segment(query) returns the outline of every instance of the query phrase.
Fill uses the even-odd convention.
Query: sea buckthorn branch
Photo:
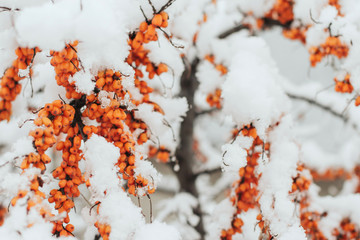
[[[82,182],[80,169],[76,168],[76,160],[81,160],[81,156],[77,155],[81,142],[80,136],[71,136],[79,133],[76,124],[73,120],[75,116],[78,121],[78,114],[72,105],[77,106],[75,99],[70,104],[65,104],[60,100],[55,100],[52,104],[46,104],[38,113],[38,117],[34,120],[34,124],[39,127],[29,133],[34,138],[33,145],[37,153],[30,153],[23,161],[20,167],[24,170],[32,166],[40,169],[43,174],[46,169],[46,164],[51,162],[50,157],[44,153],[56,143],[55,136],[59,136],[60,133],[67,133],[68,136],[65,142],[60,142],[57,147],[57,150],[63,150],[63,163],[53,172],[53,176],[61,179],[59,183],[60,190],[53,189],[50,193],[49,202],[51,203],[55,202],[55,208],[60,213],[65,211],[68,213],[75,203],[69,198],[80,194],[76,186]],[[51,52],[55,57],[51,60],[56,69],[58,84],[67,87],[67,92],[76,91],[70,88],[67,77],[76,73],[71,71],[72,68],[65,64],[70,61],[74,61],[73,57],[68,56],[75,51],[72,47],[71,50],[60,52]],[[29,211],[31,207],[38,205],[45,198],[45,194],[37,189],[41,187],[43,182],[40,176],[35,176],[31,182],[30,190],[37,198],[30,198],[27,202]],[[74,225],[68,224],[64,227],[62,222],[69,223],[68,215],[62,220],[54,222],[53,234],[57,236],[66,236],[71,235],[74,229]],[[22,198],[27,194],[27,191],[20,191],[18,195],[12,199],[12,205],[16,204],[17,199]],[[54,216],[50,212],[46,212],[42,207],[39,212],[44,218],[47,216]],[[70,97],[77,97],[73,93]],[[69,135],[74,138],[70,139]],[[73,153],[70,156],[69,152]],[[73,147],[71,150],[68,148]]]
[[[235,129],[233,132],[233,139],[235,139],[239,136],[250,137],[252,140],[252,145],[247,151],[247,165],[239,169],[239,173],[240,179],[233,183],[234,191],[234,195],[230,196],[230,200],[235,207],[236,211],[233,216],[233,219],[231,223],[231,228],[227,229],[223,229],[221,233],[220,239],[225,240],[231,240],[233,235],[237,233],[242,233],[242,227],[244,223],[240,216],[241,213],[246,212],[250,209],[258,208],[257,196],[259,192],[257,188],[259,177],[256,172],[256,168],[258,164],[258,159],[261,158],[264,144],[263,142],[257,134],[256,128],[251,125],[246,125],[239,129]],[[263,150],[268,151],[270,146],[267,142]]]
[[[30,181],[30,190],[20,190],[16,196],[11,201],[12,206],[16,205],[18,199],[28,196],[27,203],[27,211],[30,211],[34,207],[39,210],[39,214],[44,218],[50,220],[50,218],[54,216],[47,206],[46,208],[42,201],[46,198],[46,194],[38,189],[43,186],[42,174],[46,171],[46,165],[51,162],[51,158],[45,153],[49,148],[53,147],[56,142],[55,136],[59,136],[60,133],[67,132],[74,117],[74,110],[72,106],[65,104],[60,100],[55,100],[53,103],[44,105],[46,106],[38,112],[38,116],[34,121],[34,123],[37,128],[29,133],[33,138],[33,145],[36,152],[27,155],[22,162],[20,168],[23,169],[23,173],[24,175],[29,168],[36,168],[41,171],[40,175],[34,175]],[[66,236],[72,233],[68,230],[74,227],[70,224],[69,227],[57,226],[55,222],[54,230],[54,234]],[[69,201],[65,199],[64,196],[58,194],[56,197],[56,203],[55,208],[59,208],[63,205],[70,208],[74,206],[69,207]],[[49,197],[49,203],[54,202],[55,197]],[[57,174],[59,170],[55,170],[53,175]],[[53,190],[50,194],[51,196],[55,195]],[[64,200],[68,201],[63,204]],[[58,211],[62,212],[63,208]]]
[[[25,76],[20,76],[19,71],[27,69],[30,65],[29,72],[29,77],[31,80],[32,70],[30,66],[37,52],[41,52],[39,48],[24,48],[18,47],[15,51],[17,58],[12,64],[12,66],[5,71],[4,75],[1,79],[0,86],[0,121],[7,120],[9,122],[12,111],[12,101],[14,101],[19,93],[21,92],[22,86],[20,83],[21,80],[25,78]]]
[[[348,123],[350,121],[349,117],[333,109],[329,106],[324,105],[320,102],[316,101],[315,99],[309,98],[305,96],[298,95],[290,93],[287,93],[288,97],[289,97],[292,99],[297,100],[304,101],[325,111],[331,114],[336,117],[341,119],[344,123]],[[357,125],[353,124],[352,123],[352,127],[357,130]]]
[[[143,103],[148,103],[154,105],[154,110],[163,113],[156,103],[149,102],[149,94],[154,90],[147,85],[143,77],[142,66],[146,66],[145,70],[148,74],[149,80],[155,76],[167,71],[167,66],[161,63],[157,66],[151,62],[147,55],[150,52],[144,48],[144,44],[157,40],[157,34],[156,29],[162,27],[166,27],[168,15],[164,12],[154,15],[153,19],[141,23],[139,31],[130,34],[128,42],[131,48],[126,62],[134,68],[135,72],[134,80],[135,86],[143,96],[141,100],[135,100],[131,98],[131,94],[122,86],[123,75],[119,72],[109,69],[99,72],[95,78],[96,86],[92,94],[86,97],[85,109],[82,113],[83,118],[87,117],[92,120],[96,120],[99,124],[96,128],[97,134],[104,137],[107,141],[113,143],[119,150],[120,156],[116,165],[119,171],[119,178],[125,180],[127,184],[127,192],[135,196],[154,193],[155,189],[150,179],[145,178],[139,174],[135,175],[135,163],[136,159],[143,161],[143,157],[136,151],[137,145],[141,145],[148,142],[150,129],[144,122],[135,118],[136,105],[137,106]],[[108,239],[111,232],[111,224],[96,220],[95,225],[103,239]],[[157,155],[161,161],[167,161],[169,157],[167,149],[159,149]],[[93,132],[92,127],[84,126],[83,130],[85,134]],[[101,205],[100,201],[96,201],[97,205],[97,213],[101,209]],[[114,99],[110,99],[111,93],[114,93]],[[90,187],[90,181],[86,180],[87,186]],[[133,135],[140,130],[140,134]],[[107,104],[103,104],[104,99]]]

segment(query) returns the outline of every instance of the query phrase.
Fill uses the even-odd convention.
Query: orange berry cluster
[[[316,181],[316,180],[320,180],[325,181],[323,180],[330,181],[338,179],[350,179],[352,174],[353,173],[349,172],[342,168],[337,168],[339,169],[328,169],[322,173],[320,173],[314,170],[311,170],[311,174],[313,179]]]
[[[214,93],[210,93],[207,95],[206,100],[209,105],[209,106],[218,108],[219,110],[222,106],[221,103],[222,102],[221,93],[222,93],[221,89],[216,89]]]
[[[235,130],[233,135],[236,137],[240,133],[244,136],[250,137],[254,139],[251,147],[247,150],[248,154],[247,159],[247,165],[239,169],[240,180],[236,181],[233,185],[235,186],[235,195],[231,198],[232,204],[236,206],[237,211],[234,215],[232,222],[232,227],[226,230],[222,230],[221,235],[221,240],[231,240],[233,235],[236,233],[242,233],[241,227],[243,224],[242,220],[238,216],[238,214],[242,213],[254,208],[258,205],[256,198],[258,194],[257,186],[258,184],[259,176],[256,176],[255,169],[258,164],[258,160],[262,153],[256,150],[256,147],[259,146],[263,147],[263,142],[258,136],[255,128],[251,125],[247,125],[239,130]],[[264,144],[265,151],[268,151],[270,146],[269,144]]]
[[[244,223],[241,218],[234,218],[231,223],[231,228],[230,228],[227,230],[222,230],[220,238],[222,240],[227,240],[232,239],[232,236],[237,233],[242,233],[241,227],[245,224]]]
[[[4,206],[0,205],[0,226],[2,226],[4,222],[5,217],[7,214],[7,210]]]
[[[257,224],[259,227],[261,231],[261,238],[258,239],[273,239],[273,238],[270,233],[269,228],[263,219],[263,218],[262,214],[258,214],[256,220],[257,218]]]
[[[148,76],[151,80],[155,75],[159,75],[164,72],[168,72],[168,68],[166,64],[161,63],[157,66],[150,61],[147,55],[148,55],[149,50],[147,50],[142,46],[146,43],[148,43],[151,41],[158,41],[158,36],[156,30],[158,28],[167,27],[168,23],[168,16],[166,12],[162,12],[155,15],[151,21],[147,22],[145,21],[140,24],[139,31],[131,35],[128,43],[131,47],[130,53],[126,61],[130,65],[131,65],[136,68],[141,65],[146,66],[146,72],[148,72]],[[137,76],[142,77],[143,73],[136,73]],[[135,66],[133,66],[134,62]]]
[[[29,168],[32,164],[32,167],[39,168],[43,173],[46,169],[46,164],[51,163],[51,158],[44,153],[56,143],[55,135],[59,137],[60,133],[67,133],[69,130],[74,118],[75,112],[73,107],[59,100],[55,100],[54,102],[45,105],[45,107],[38,112],[38,117],[34,120],[34,124],[38,127],[35,130],[31,131],[29,135],[33,137],[33,145],[37,152],[26,155],[20,167],[24,170]],[[39,190],[43,183],[42,179],[38,176],[35,176],[30,182],[30,191],[34,193],[32,198],[29,197],[27,201],[27,208],[28,212],[32,207],[41,203],[42,199],[45,199],[45,194]],[[53,190],[50,194],[49,202],[56,202],[55,207],[60,212],[64,211],[64,209],[69,207],[69,199],[65,204],[61,197],[61,199],[53,197],[54,192]],[[26,190],[20,190],[17,195],[12,199],[11,203],[14,207],[18,199],[25,197],[29,192]],[[44,217],[53,215],[45,208],[40,208],[40,214]],[[53,234],[58,234],[55,230]],[[54,171],[53,175],[58,172]]]
[[[354,223],[353,224],[349,218],[344,218],[340,223],[340,228],[337,228],[333,230],[332,235],[336,237],[337,240],[347,240],[360,239],[360,232],[358,228],[356,227]]]
[[[19,76],[19,70],[28,68],[36,54],[41,49],[37,48],[22,48],[18,47],[15,51],[17,58],[12,64],[12,66],[5,71],[4,75],[1,79],[0,86],[0,121],[7,119],[9,122],[12,111],[12,101],[14,101],[19,93],[21,92],[22,86],[19,82],[26,77],[24,76]],[[32,71],[30,68],[29,74],[32,75]]]
[[[300,202],[300,211],[302,211],[300,217],[301,225],[304,229],[307,235],[308,239],[315,240],[325,240],[327,239],[324,235],[319,228],[319,224],[318,223],[320,219],[325,215],[321,214],[315,211],[315,212],[308,211],[304,211],[306,208],[308,204],[307,204],[305,199]]]
[[[283,29],[283,36],[289,39],[294,40],[298,40],[302,42],[304,45],[306,42],[306,34],[308,27],[299,27],[295,28]]]
[[[51,203],[55,203],[55,209],[57,209],[60,214],[65,211],[68,213],[74,206],[74,202],[69,198],[79,196],[80,194],[77,186],[84,181],[79,168],[78,167],[78,162],[82,157],[80,154],[81,137],[78,136],[79,129],[78,125],[74,125],[75,109],[70,104],[65,104],[60,100],[56,100],[51,103],[45,105],[43,109],[39,111],[37,119],[33,122],[39,127],[29,133],[34,137],[34,145],[38,153],[38,155],[32,158],[34,159],[42,160],[35,163],[30,162],[30,155],[22,163],[27,166],[31,163],[36,167],[45,170],[45,164],[49,163],[51,160],[44,152],[49,148],[53,146],[56,142],[55,136],[58,136],[62,133],[67,134],[66,140],[58,143],[55,150],[63,150],[63,160],[60,166],[53,171],[52,176],[59,179],[59,190],[53,189],[50,193],[48,200]],[[62,236],[69,234],[69,229],[73,229],[72,225],[67,229],[63,228],[62,221],[56,221],[54,224],[53,235]],[[65,224],[69,222],[68,214],[64,220]],[[61,230],[57,231],[60,227],[61,224]],[[34,164],[40,164],[39,166]]]
[[[350,75],[348,74],[347,73],[345,77],[342,81],[337,79],[336,77],[334,78],[335,84],[335,90],[336,92],[347,93],[352,93],[353,89],[353,87],[350,82]]]
[[[318,47],[312,47],[309,49],[311,66],[315,67],[317,63],[321,61],[323,57],[330,55],[334,55],[340,59],[346,57],[347,57],[349,50],[348,46],[344,44],[340,41],[339,37],[334,36],[330,36],[326,39],[325,43],[322,44]]]
[[[319,220],[326,214],[321,214],[316,211],[308,211],[309,203],[306,194],[301,196],[301,198],[297,200],[300,206],[300,222],[306,233],[308,238],[313,240],[317,239],[322,240],[326,239],[324,235],[320,230],[318,224]],[[305,193],[309,188],[310,184],[312,183],[310,179],[306,178],[302,173],[305,168],[303,165],[298,165],[297,169],[298,173],[297,176],[293,178],[292,190],[289,193],[293,193],[297,191]]]
[[[292,21],[293,21],[294,17],[293,10],[293,4],[294,4],[292,0],[277,0],[275,4],[271,10],[265,15],[265,19],[266,18],[278,21],[279,22],[284,25]]]
[[[137,145],[141,145],[148,141],[148,126],[143,122],[134,118],[135,110],[128,111],[126,106],[122,106],[119,100],[123,100],[128,93],[122,87],[122,73],[111,70],[100,71],[95,78],[96,84],[92,95],[84,95],[77,92],[74,83],[68,81],[79,69],[80,61],[77,56],[76,48],[78,41],[71,44],[67,44],[62,51],[51,51],[51,64],[55,70],[57,84],[66,88],[66,97],[71,100],[70,104],[64,104],[60,99],[46,105],[38,113],[38,117],[33,121],[37,128],[29,133],[34,138],[33,143],[36,153],[31,153],[25,157],[21,165],[22,170],[32,166],[40,169],[44,173],[47,164],[51,162],[50,157],[45,154],[46,150],[54,146],[57,136],[64,133],[65,139],[58,142],[56,146],[56,151],[62,151],[62,162],[52,173],[53,177],[59,180],[57,189],[52,189],[48,198],[49,203],[53,203],[59,213],[67,213],[64,219],[54,221],[53,234],[57,236],[70,236],[74,230],[74,226],[70,224],[69,213],[74,206],[73,197],[78,197],[80,193],[78,186],[85,182],[78,163],[84,157],[80,149],[82,142],[87,140],[94,133],[99,134],[119,148],[121,154],[117,163],[121,177],[127,181],[129,194],[137,195],[136,188],[147,188],[147,192],[151,194],[156,190],[148,184],[148,180],[139,175],[135,177],[135,149]],[[147,55],[149,51],[144,49],[143,44],[157,40],[156,28],[166,27],[168,16],[163,12],[155,15],[150,22],[143,22],[138,33],[130,35],[129,44],[131,48],[127,61],[135,69],[135,85],[143,96],[141,101],[130,100],[135,106],[144,102],[154,105],[154,111],[163,112],[157,104],[149,101],[149,94],[154,90],[141,80],[144,76],[139,67],[145,66],[150,78],[168,71],[167,65],[162,63],[157,66],[150,61]],[[38,187],[43,185],[40,177],[36,176],[31,182],[30,190],[43,199],[45,198],[45,194],[39,191]],[[110,225],[98,223],[95,225],[104,239],[108,239],[111,229]],[[114,93],[114,98],[109,100],[110,104],[102,107],[102,102],[99,98],[100,91]],[[164,161],[169,158],[169,153],[165,148],[159,150],[158,157]],[[98,126],[85,126],[82,121],[84,117],[98,122]],[[13,206],[19,198],[24,198],[29,192],[22,189],[12,201]],[[38,204],[40,198],[36,199],[28,198],[28,209]],[[13,66],[6,76],[16,73],[17,78],[18,70]],[[52,215],[41,207],[40,211],[42,216]],[[135,139],[132,133],[141,130]],[[90,181],[86,180],[86,185],[90,187]],[[31,62],[24,60],[27,64]]]
[[[298,173],[296,177],[294,178],[293,179],[292,188],[290,193],[295,193],[293,192],[298,191],[302,192],[308,190],[311,184],[311,180],[310,180],[301,174],[301,173],[304,169],[304,166],[302,165],[298,165],[297,169]]]
[[[75,42],[71,44],[67,44],[63,50],[59,52],[51,51],[50,54],[52,58],[50,62],[52,66],[54,66],[55,71],[56,75],[55,78],[59,86],[63,86],[66,90],[66,97],[69,99],[79,99],[81,96],[81,94],[75,91],[75,83],[69,83],[69,78],[73,76],[77,72],[79,71],[79,61],[77,56],[77,52],[75,48],[79,42],[75,41]]]
[[[360,193],[360,165],[357,165],[354,169],[354,174],[355,174],[359,181],[355,191],[355,193]]]
[[[98,222],[97,223],[96,221],[95,226],[98,230],[103,240],[109,240],[109,238],[111,231],[111,226],[107,224],[102,224]]]
[[[220,75],[224,75],[227,74],[228,70],[224,65],[220,64],[216,64],[215,61],[215,56],[211,54],[209,54],[205,56],[205,60],[206,60],[213,64],[216,70],[217,70],[222,74]]]
[[[58,237],[65,236],[63,237],[69,236],[73,236],[72,232],[73,232],[75,228],[74,227],[72,224],[67,224],[65,228],[62,224],[63,223],[57,222],[55,222],[53,233],[53,234]]]
[[[154,157],[160,161],[160,162],[164,163],[168,163],[170,160],[170,151],[165,148],[164,146],[160,146],[158,149],[152,146],[150,146],[149,155],[150,158]]]

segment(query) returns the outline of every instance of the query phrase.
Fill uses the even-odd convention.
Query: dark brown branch
[[[211,114],[212,113],[221,110],[217,108],[212,108],[210,109],[209,109],[201,111],[197,111],[196,113],[196,117],[207,114]]]
[[[149,5],[152,7],[153,13],[154,14],[156,14],[156,9],[152,3],[151,0],[148,0]]]
[[[8,7],[0,6],[0,12],[8,11],[12,11],[12,10],[16,11],[20,11],[20,9],[18,8],[13,9]]]
[[[189,193],[195,197],[198,198],[199,195],[195,185],[196,174],[193,172],[192,165],[194,161],[193,138],[194,125],[196,116],[196,113],[194,107],[190,107],[185,118],[181,125],[180,134],[180,143],[176,151],[175,155],[179,165],[179,171],[174,171],[179,181],[181,191]],[[183,62],[185,66],[185,70],[182,75],[180,84],[181,88],[180,97],[184,97],[187,99],[189,106],[195,106],[194,105],[194,96],[199,84],[195,76],[197,67],[200,62],[198,58],[194,59],[190,66],[183,57]],[[200,204],[194,209],[194,213],[199,216],[200,220],[198,224],[195,228],[200,235],[202,240],[204,239],[205,233],[203,223],[203,216]]]
[[[219,173],[221,172],[221,168],[216,168],[212,169],[200,171],[196,173],[195,174],[196,177],[201,175],[204,174],[214,174]]]
[[[157,12],[159,13],[163,11],[172,5],[176,0],[170,0]]]
[[[245,29],[249,29],[249,27],[245,25],[241,24],[241,25],[234,26],[233,28],[229,29],[222,33],[217,37],[220,39],[222,39],[226,38],[232,34],[240,31]]]
[[[280,23],[279,21],[268,18],[262,18],[263,22],[264,22],[262,28],[262,29],[266,29],[271,28],[277,26],[279,26],[286,29],[290,27],[292,22],[293,21],[290,21],[284,24]],[[247,29],[251,30],[250,26],[242,24],[238,25],[237,25],[225,31],[219,35],[218,36],[219,39],[223,39],[228,37],[233,34],[242,30]]]

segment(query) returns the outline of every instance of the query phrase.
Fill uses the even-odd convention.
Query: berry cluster
[[[71,44],[67,44],[63,50],[59,52],[51,51],[50,54],[52,58],[50,62],[54,69],[56,74],[55,78],[59,86],[63,86],[66,90],[66,97],[69,99],[79,99],[81,96],[81,94],[75,91],[75,83],[70,83],[69,78],[73,76],[77,72],[79,71],[79,61],[77,56],[77,52],[75,48],[79,42],[75,41],[75,42]]]
[[[273,7],[265,16],[265,18],[274,20],[279,22],[283,25],[288,24],[288,23],[293,21],[294,17],[293,10],[293,4],[294,4],[292,0],[277,0]]]
[[[311,182],[311,180],[310,180],[303,175],[301,174],[304,169],[304,166],[302,165],[298,165],[297,169],[298,173],[296,177],[292,179],[294,180],[293,181],[291,193],[293,193],[297,191],[303,192],[309,189]]]
[[[338,80],[335,76],[334,80],[335,82],[335,90],[336,92],[347,93],[352,93],[353,89],[353,87],[350,82],[350,75],[348,74],[346,74],[345,78],[342,80]]]
[[[342,220],[340,224],[340,228],[337,228],[333,230],[332,235],[333,235],[339,240],[344,240],[359,239],[360,237],[360,232],[359,230],[354,223],[353,224],[349,218],[346,218]]]
[[[334,36],[330,36],[326,39],[325,43],[321,44],[319,47],[312,47],[309,49],[311,66],[314,67],[318,64],[317,63],[321,61],[323,57],[331,55],[333,55],[339,58],[339,59],[347,57],[349,50],[348,46],[344,44],[340,41],[339,37]]]
[[[17,58],[12,64],[12,66],[5,71],[4,75],[1,80],[0,85],[0,121],[5,120],[9,121],[12,111],[12,101],[14,101],[19,93],[21,92],[22,86],[19,82],[26,77],[24,76],[19,76],[19,70],[23,70],[28,68],[31,64],[37,52],[41,50],[38,48],[22,48],[18,47],[15,51]],[[29,69],[29,76],[30,78],[33,70]]]
[[[2,226],[4,222],[5,216],[6,218],[7,210],[4,206],[0,205],[0,226]]]
[[[305,44],[306,42],[306,33],[308,29],[308,26],[304,27],[300,26],[301,27],[291,28],[287,28],[283,29],[283,36],[289,39],[294,40],[298,40],[302,43]]]

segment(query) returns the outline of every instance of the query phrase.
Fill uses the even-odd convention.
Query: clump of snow
[[[234,206],[232,204],[228,199],[224,199],[218,204],[216,206],[212,213],[210,222],[209,231],[210,229],[209,235],[211,240],[212,239],[220,238],[221,230],[225,229],[229,229],[231,226],[231,220],[232,222],[234,212],[236,211]]]
[[[238,172],[240,168],[245,167],[247,163],[247,153],[246,149],[249,149],[252,143],[253,139],[249,137],[240,136],[239,135],[233,143],[229,143],[222,146],[223,156],[223,160],[222,169],[225,171],[229,171]]]
[[[269,134],[270,150],[270,161],[264,166],[261,177],[259,181],[260,198],[259,200],[262,216],[268,221],[272,235],[277,235],[281,238],[285,239],[283,235],[287,235],[290,228],[300,228],[300,223],[298,217],[296,217],[296,210],[294,201],[289,195],[293,182],[292,178],[296,176],[297,172],[297,164],[299,160],[299,150],[297,145],[293,142],[291,129],[292,127],[292,120],[290,116],[286,116],[281,119],[280,124],[273,129]],[[299,229],[294,232],[302,232],[303,237],[303,230]]]
[[[116,173],[117,171],[115,164],[120,156],[120,151],[113,144],[106,141],[103,137],[93,134],[91,138],[87,140],[85,144],[84,154],[85,160],[85,170],[89,177],[91,174],[90,180],[92,192],[95,195],[92,197],[103,197],[105,193],[103,193],[107,190],[120,188],[118,181],[119,181]]]
[[[258,18],[263,16],[273,7],[276,2],[275,0],[254,0],[250,1],[244,0],[239,0],[238,3],[238,5],[243,12],[250,12],[254,14],[254,16]]]
[[[80,73],[75,74],[73,78],[68,82],[70,82],[74,81],[78,92],[83,93],[89,95],[91,94],[95,87],[95,82],[92,81],[93,77],[93,76],[90,72],[82,71],[78,72]]]
[[[234,58],[225,82],[222,89],[223,105],[224,112],[231,115],[238,126],[242,126],[251,123],[256,127],[258,135],[264,140],[265,134],[265,130],[272,124],[278,120],[282,113],[287,111],[289,104],[286,96],[280,87],[277,83],[281,77],[276,69],[270,64],[264,61],[264,59],[250,51],[238,51]],[[265,53],[261,54],[270,57],[269,50],[262,42],[262,46],[260,46]]]
[[[199,87],[199,91],[201,91],[206,94],[214,92],[217,88],[220,88],[220,86],[223,82],[224,81],[224,77],[222,77],[219,71],[215,69],[215,68],[209,61],[205,60],[206,61],[203,61],[199,64],[197,74],[197,78],[200,83]]]
[[[136,178],[139,175],[148,180],[149,184],[150,187],[151,185],[151,188],[156,188],[158,184],[161,180],[161,175],[154,167],[150,161],[145,160],[141,160],[138,158],[140,157],[136,158],[135,165],[136,168],[134,170]],[[139,193],[137,194],[141,195],[141,193]]]
[[[315,20],[317,20],[320,14],[322,8],[328,4],[328,0],[319,0],[315,1],[311,0],[296,0],[293,6],[294,17],[295,19],[299,19],[301,20],[303,24],[314,24],[313,19],[312,21],[311,17]]]
[[[166,199],[159,202],[159,211],[155,219],[162,221],[171,214],[177,214],[179,222],[185,223],[189,222],[191,226],[196,226],[200,220],[198,216],[194,214],[193,209],[198,206],[198,201],[195,197],[190,194],[185,192],[181,192],[176,195],[172,198]]]
[[[106,196],[101,199],[99,222],[106,223],[111,225],[111,230],[110,239],[127,239],[137,231],[141,226],[145,224],[145,220],[143,216],[139,207],[135,206],[129,197],[122,189],[108,192]]]
[[[170,240],[168,239],[175,240],[180,240],[181,238],[180,234],[179,233],[176,229],[176,228],[157,221],[156,221],[151,224],[147,224],[143,226],[138,230],[136,232],[134,238],[134,240],[145,240],[143,239],[152,240]]]

